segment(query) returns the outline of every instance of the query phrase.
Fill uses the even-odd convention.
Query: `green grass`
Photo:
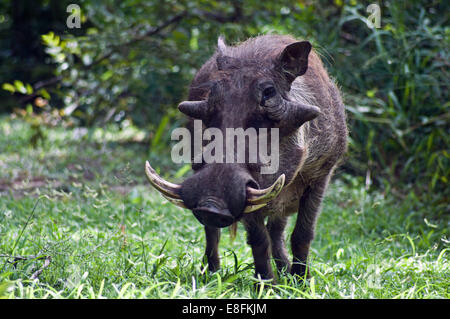
[[[255,289],[251,251],[245,240],[244,228],[239,224],[237,239],[231,241],[228,230],[224,230],[220,246],[223,267],[216,273],[209,273],[202,266],[204,243],[203,229],[190,212],[174,206],[166,201],[146,184],[143,172],[148,146],[142,143],[131,143],[129,138],[143,133],[129,128],[122,131],[112,128],[92,132],[90,138],[77,138],[75,130],[62,128],[44,129],[47,139],[34,149],[29,146],[30,127],[22,121],[0,118],[0,254],[8,256],[51,256],[50,266],[43,268],[45,258],[20,260],[14,264],[12,258],[0,257],[0,297],[13,298],[450,298],[449,233],[449,218],[442,207],[421,203],[412,192],[402,198],[393,196],[390,189],[366,189],[365,178],[338,174],[329,188],[318,224],[316,239],[312,245],[310,262],[312,278],[305,282],[291,276],[279,277],[277,285],[264,284],[262,289]],[[38,269],[43,270],[36,281],[30,279]],[[292,230],[294,219],[290,220],[288,236]]]

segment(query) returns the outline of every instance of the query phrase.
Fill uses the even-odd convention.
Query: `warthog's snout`
[[[203,206],[203,205],[199,207],[192,210],[195,217],[204,225],[216,227],[221,228],[229,226],[235,222],[235,218],[233,217],[228,209],[220,209],[214,206]]]
[[[182,183],[181,197],[184,201],[187,207],[190,208],[195,216],[203,225],[221,228],[229,226],[240,219],[243,215],[247,205],[247,186],[253,186],[255,189],[260,188],[249,173],[239,165],[232,165],[215,164],[211,165],[207,165],[198,171]]]
[[[230,225],[235,222],[235,217],[232,215],[224,201],[216,197],[208,197],[199,201],[198,206],[192,210],[195,217],[204,225],[222,228]]]
[[[268,188],[261,189],[248,172],[238,166],[221,165],[217,166],[213,165],[206,167],[187,179],[181,184],[170,183],[159,176],[150,165],[147,161],[146,164],[146,174],[151,184],[168,200],[174,204],[184,208],[191,209],[194,215],[203,225],[221,228],[229,226],[240,219],[244,214],[255,211],[265,206],[278,195],[284,186],[285,178],[284,174],[280,175],[278,179]]]

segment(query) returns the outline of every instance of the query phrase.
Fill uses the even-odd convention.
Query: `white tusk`
[[[265,202],[264,204],[254,205],[247,205],[245,208],[244,213],[249,213],[257,210],[267,205]]]
[[[183,200],[182,199],[178,199],[167,197],[169,196],[162,195],[163,197],[173,204],[182,208],[188,208],[185,205]]]
[[[181,199],[180,195],[178,193],[181,188],[181,185],[176,184],[172,183],[169,182],[160,177],[156,172],[150,165],[148,161],[146,161],[145,166],[145,172],[148,179],[152,185],[154,187],[166,197],[169,197],[175,199]]]
[[[285,181],[285,175],[283,174],[278,177],[278,178],[271,186],[265,189],[258,189],[247,187],[247,203],[250,205],[256,205],[270,202],[272,200],[278,196],[282,189],[284,185]]]

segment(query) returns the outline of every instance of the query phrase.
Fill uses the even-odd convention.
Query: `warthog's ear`
[[[306,122],[310,121],[322,114],[320,108],[316,106],[290,101],[289,101],[284,104],[283,111],[278,118],[278,127],[280,128],[281,134],[286,135],[291,133],[300,127]]]
[[[293,43],[285,47],[285,48],[279,56],[276,61],[276,67],[285,77],[289,84],[293,82],[295,78],[302,75],[307,71],[308,65],[308,56],[311,50],[311,44],[307,41],[302,41]]]
[[[216,62],[218,70],[223,71],[223,70],[240,68],[239,67],[241,62],[237,59],[226,55],[226,50],[227,50],[224,38],[225,37],[221,36],[218,38],[217,53]]]
[[[218,41],[218,51],[220,55],[223,55],[225,53],[226,47],[224,36],[220,35],[222,36],[219,36]]]
[[[314,119],[321,114],[320,108],[316,106],[301,103],[291,102],[287,102],[287,110],[286,114],[288,118],[292,121],[294,126],[298,126],[299,127],[305,123],[305,122],[310,121]]]

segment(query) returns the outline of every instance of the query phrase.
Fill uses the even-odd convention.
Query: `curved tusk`
[[[265,204],[253,205],[247,205],[244,210],[244,213],[249,213],[257,210],[267,205],[267,203],[263,203]]]
[[[247,187],[247,203],[251,206],[266,204],[278,196],[282,189],[284,185],[285,181],[285,175],[283,174],[278,177],[278,178],[271,186],[265,189],[258,189]]]
[[[148,161],[146,161],[145,166],[145,171],[146,175],[152,186],[162,193],[164,197],[172,199],[181,200],[179,193],[180,188],[181,190],[181,185],[171,183],[165,180],[159,176],[156,172],[150,165]]]
[[[182,208],[187,208],[182,199],[178,199],[169,197],[164,195],[162,195],[163,197],[173,204]]]

